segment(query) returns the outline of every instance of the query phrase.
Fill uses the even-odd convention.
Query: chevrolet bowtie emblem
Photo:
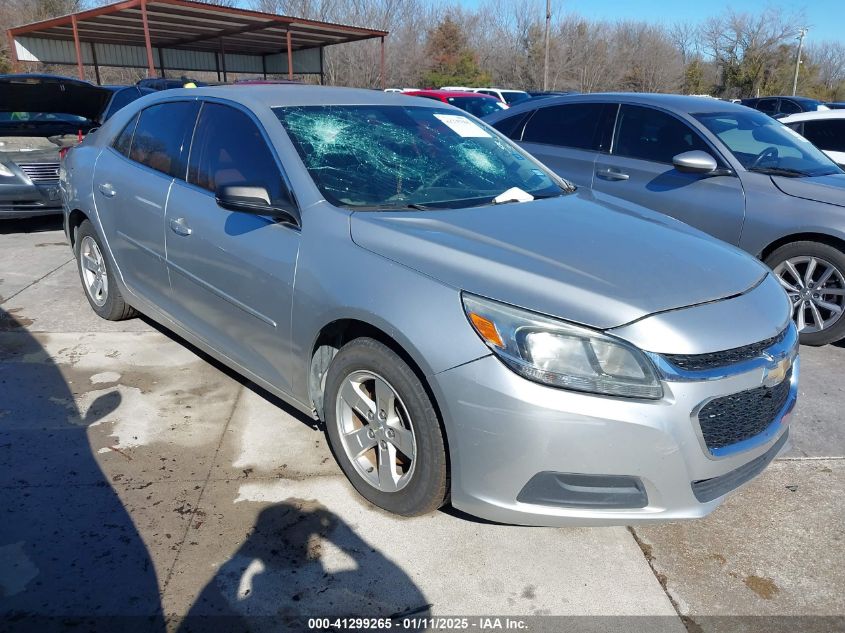
[[[772,359],[773,363],[764,369],[763,382],[763,386],[770,388],[781,383],[786,377],[791,367],[792,362],[790,358],[786,357],[778,360]]]

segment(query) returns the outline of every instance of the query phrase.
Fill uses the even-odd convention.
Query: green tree
[[[427,86],[459,85],[473,87],[489,84],[491,77],[480,69],[475,53],[468,45],[466,36],[460,24],[448,15],[427,34],[426,55],[428,59],[428,68],[422,77],[422,83]]]

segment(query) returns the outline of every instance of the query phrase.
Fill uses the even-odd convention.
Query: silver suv
[[[363,90],[268,85],[178,90],[147,96],[124,109],[65,158],[62,183],[66,226],[90,307],[105,319],[123,319],[141,311],[309,415],[322,420],[339,465],[359,493],[376,505],[407,516],[429,512],[446,503],[490,520],[539,525],[606,524],[699,517],[716,508],[726,494],[758,474],[784,447],[797,390],[797,336],[786,295],[768,268],[741,251],[656,212],[615,208],[575,190],[493,129],[450,105]]]

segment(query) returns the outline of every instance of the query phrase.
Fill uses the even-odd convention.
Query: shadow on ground
[[[308,618],[350,617],[391,618],[400,619],[404,616],[422,617],[430,613],[430,605],[421,591],[405,572],[362,539],[339,517],[314,501],[290,499],[285,502],[267,507],[259,515],[254,528],[238,551],[220,567],[198,597],[185,618],[171,618],[171,625],[179,624],[178,633],[223,633],[295,631],[312,630]]]
[[[153,632],[164,631],[156,573],[148,552],[132,520],[92,454],[87,429],[119,407],[121,398],[117,390],[102,395],[80,412],[66,380],[39,343],[21,326],[0,337],[0,630],[43,632],[56,630]],[[0,322],[11,322],[15,318],[0,308]]]

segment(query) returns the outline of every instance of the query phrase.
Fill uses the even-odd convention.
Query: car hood
[[[821,176],[797,178],[790,178],[778,176],[772,176],[772,180],[777,188],[788,195],[800,198],[841,206],[845,206],[845,173]]]
[[[588,191],[567,196],[530,202],[450,210],[391,212],[354,212],[351,219],[352,240],[360,246],[457,288],[571,321],[602,329],[619,326],[655,313],[740,295],[761,281],[768,270],[753,257],[669,217],[643,209],[625,209],[596,201]]]
[[[92,121],[99,121],[112,95],[110,90],[84,82],[67,78],[20,75],[9,75],[0,77],[0,112],[39,112],[69,114],[83,117]]]

